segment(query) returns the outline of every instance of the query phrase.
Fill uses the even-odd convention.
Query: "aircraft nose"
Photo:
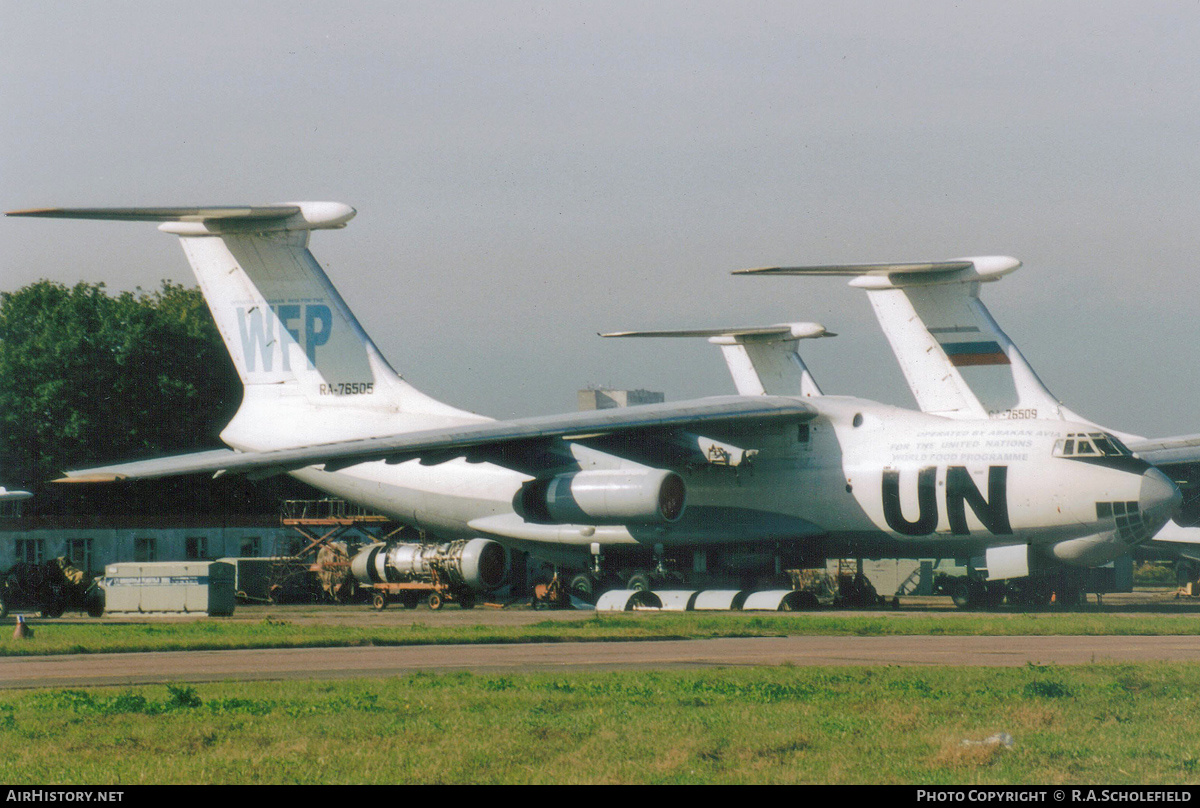
[[[1155,531],[1178,513],[1182,503],[1182,493],[1172,480],[1155,467],[1146,470],[1142,476],[1139,498],[1139,507],[1144,521],[1151,524]]]

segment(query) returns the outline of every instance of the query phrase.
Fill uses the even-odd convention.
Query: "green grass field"
[[[522,625],[493,625],[480,623],[436,624],[422,620],[420,612],[408,616],[398,612],[394,623],[375,625],[292,620],[268,616],[258,620],[228,620],[219,618],[177,622],[148,620],[136,623],[95,620],[69,621],[35,620],[33,639],[17,640],[0,625],[0,655],[123,652],[159,650],[431,644],[436,643],[488,643],[553,642],[795,635],[1009,635],[1194,635],[1200,633],[1200,622],[1195,615],[1114,614],[1101,612],[985,614],[832,615],[819,613],[597,613],[574,620],[544,620]]]
[[[1019,668],[791,668],[508,675],[430,674],[344,681],[268,682],[0,691],[0,780],[11,784],[344,783],[892,783],[915,784],[1128,783],[1200,783],[1200,666],[1162,664],[1023,667]],[[548,642],[768,635],[1197,634],[1200,624],[1194,615],[1137,615],[1094,612],[1014,614],[696,614],[613,614],[530,620],[524,625],[425,620],[421,613],[387,615],[372,625],[272,616],[268,610],[261,618],[182,621],[35,620],[35,637],[18,641],[3,630],[0,654],[90,653],[147,650],[443,643]],[[1000,732],[1013,737],[1012,747],[983,741]]]
[[[0,692],[0,780],[10,784],[313,783],[888,783],[922,784],[1193,783],[1200,781],[1200,669],[1188,665],[1153,665],[930,670],[909,668],[806,669],[783,667],[695,672],[496,676],[456,674],[336,682],[248,683],[77,690]],[[980,742],[1000,732],[1012,736],[1012,747]]]

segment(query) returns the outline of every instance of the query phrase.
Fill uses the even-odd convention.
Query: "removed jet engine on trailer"
[[[416,605],[414,597],[422,590],[430,592],[429,605],[437,609],[443,600],[458,601],[464,606],[473,605],[475,591],[487,592],[499,588],[507,580],[509,564],[508,553],[502,545],[492,540],[478,538],[439,544],[424,544],[405,542],[374,543],[363,548],[351,559],[351,571],[360,584],[376,591],[375,608],[384,608],[389,594],[398,596],[409,607]]]

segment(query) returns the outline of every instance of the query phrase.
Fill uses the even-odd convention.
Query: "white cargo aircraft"
[[[1105,552],[1115,557],[1132,550],[1158,551],[1186,560],[1190,569],[1200,568],[1200,479],[1200,435],[1148,439],[1103,428],[1067,409],[1047,388],[980,299],[981,284],[999,280],[1022,266],[1018,260],[1005,255],[925,264],[884,264],[743,269],[734,274],[762,276],[851,276],[851,286],[864,289],[921,411],[953,419],[976,419],[983,417],[1010,422],[1013,439],[1027,433],[1035,420],[1068,421],[1083,427],[1055,447],[1055,455],[1086,461],[1108,454],[1116,435],[1132,453],[1170,475],[1184,496],[1180,512],[1150,540],[1132,541],[1118,533],[1107,537],[1111,544],[1106,552],[1103,540],[1056,547],[1054,553],[1067,562],[1101,558]],[[1028,573],[1004,561],[1011,556],[1020,562],[1026,556],[1015,547],[989,547],[987,573],[993,579]]]
[[[807,323],[683,332],[628,332],[624,335],[707,336],[722,347],[739,395],[500,422],[448,406],[411,387],[386,362],[306,247],[312,230],[344,227],[356,211],[338,203],[297,203],[256,207],[16,210],[8,215],[162,222],[158,229],[179,236],[245,387],[244,402],[221,436],[231,449],[68,472],[68,481],[146,478],[194,472],[292,475],[320,489],[372,508],[444,539],[472,540],[475,583],[492,586],[503,572],[505,546],[524,550],[576,573],[575,585],[646,587],[650,577],[668,572],[774,570],[822,562],[827,557],[963,557],[984,555],[1003,577],[1034,573],[1043,565],[1101,565],[1155,534],[1181,507],[1181,491],[1170,478],[1130,452],[1119,438],[1034,395],[1027,366],[1008,355],[1019,396],[1001,410],[940,389],[918,397],[923,413],[850,397],[823,395],[795,350],[798,340],[826,336],[823,326]],[[1012,269],[1013,261],[992,259],[854,269],[864,283],[883,289],[913,285],[973,284]],[[934,337],[951,368],[997,365],[1010,346],[948,330]],[[396,547],[378,548],[369,563],[380,580],[387,577]],[[919,343],[910,351],[932,353],[933,344]]]

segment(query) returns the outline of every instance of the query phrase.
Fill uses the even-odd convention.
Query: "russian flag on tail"
[[[958,367],[988,365],[1010,365],[1011,361],[997,342],[989,340],[987,341],[944,343],[940,344],[953,366]]]

